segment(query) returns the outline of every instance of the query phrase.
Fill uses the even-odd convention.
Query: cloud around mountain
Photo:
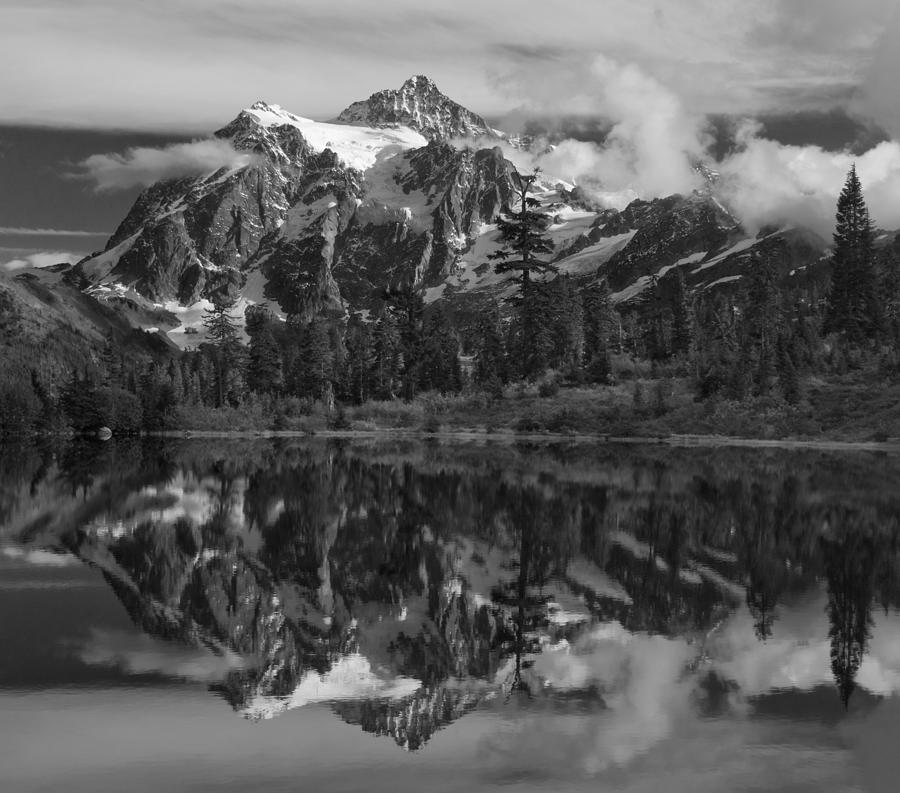
[[[11,259],[0,264],[0,269],[10,272],[31,268],[41,268],[63,263],[68,264],[74,264],[84,256],[70,252],[56,251],[39,251]]]
[[[204,139],[186,143],[172,144],[162,148],[134,147],[128,149],[123,153],[107,153],[91,155],[78,164],[75,176],[90,181],[98,192],[122,190],[138,187],[147,187],[159,181],[213,172],[221,168],[234,169],[247,166],[253,162],[253,155],[245,151],[237,151],[228,140]]]
[[[810,228],[827,239],[833,230],[836,199],[849,168],[855,161],[875,224],[888,229],[900,227],[900,206],[895,198],[900,192],[900,142],[884,141],[858,155],[848,150],[830,151],[815,145],[787,145],[763,136],[761,125],[749,118],[734,123],[732,150],[717,161],[712,155],[713,140],[707,117],[690,111],[688,102],[673,89],[632,63],[618,62],[599,56],[590,64],[590,87],[581,86],[591,111],[606,120],[610,128],[602,143],[567,138],[551,147],[536,147],[541,153],[529,158],[513,153],[509,156],[519,168],[539,166],[547,173],[582,185],[594,194],[599,202],[619,209],[635,198],[650,199],[675,193],[688,194],[704,184],[695,166],[702,161],[721,173],[717,191],[748,230],[754,232],[767,225],[796,225]]]

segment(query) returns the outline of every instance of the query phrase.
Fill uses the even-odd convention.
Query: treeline
[[[517,176],[517,206],[505,208],[497,223],[504,244],[490,257],[498,274],[512,273],[512,291],[501,301],[487,302],[473,321],[450,316],[441,303],[426,305],[421,291],[406,285],[383,292],[374,316],[357,313],[345,318],[291,314],[282,320],[263,303],[246,309],[243,336],[231,301],[222,298],[205,315],[206,341],[197,349],[166,358],[125,358],[110,336],[92,365],[77,367],[62,384],[41,376],[38,369],[0,378],[0,433],[87,431],[106,425],[118,434],[190,425],[202,411],[255,410],[266,426],[289,428],[291,420],[319,409],[340,425],[341,405],[380,400],[414,400],[421,392],[483,392],[492,400],[502,398],[509,383],[538,382],[541,396],[552,396],[561,385],[610,384],[628,375],[627,361],[647,361],[658,386],[676,376],[691,383],[697,401],[769,398],[791,405],[801,404],[808,379],[868,369],[887,381],[900,374],[900,247],[896,244],[878,251],[859,179],[852,169],[837,204],[831,288],[787,291],[775,264],[777,249],[757,254],[737,290],[690,291],[680,268],[651,283],[641,301],[617,310],[605,280],[578,285],[552,263],[546,216],[529,192],[537,175]],[[643,400],[636,385],[635,404]]]

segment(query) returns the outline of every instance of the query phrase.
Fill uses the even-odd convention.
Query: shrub
[[[338,405],[337,409],[328,417],[328,428],[333,431],[345,431],[351,429],[351,423],[342,404]]]
[[[559,392],[560,388],[558,381],[555,379],[550,379],[540,383],[538,387],[538,395],[543,398],[548,398],[556,396]]]
[[[544,429],[544,424],[536,415],[529,414],[519,418],[514,425],[514,430],[517,432],[536,432]]]
[[[441,427],[438,417],[434,412],[427,414],[424,422],[422,428],[425,433],[432,434],[439,432]]]

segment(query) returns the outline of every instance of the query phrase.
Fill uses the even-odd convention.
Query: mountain
[[[66,274],[66,265],[42,268],[33,268],[7,273],[0,269],[0,368],[9,379],[28,378],[32,370],[52,381],[65,382],[72,371],[97,361],[106,340],[112,339],[122,354],[155,357],[170,355],[174,349],[170,340],[157,329],[173,319],[167,312],[148,306],[146,301],[125,296],[113,302],[98,299],[79,288],[78,283]]]
[[[490,127],[484,119],[442,94],[432,80],[426,76],[418,75],[410,78],[397,90],[388,89],[374,93],[367,99],[353,103],[334,119],[334,123],[373,127],[406,126],[416,130],[431,140],[445,140],[456,138],[498,137],[500,133]]]
[[[333,122],[324,123],[298,116],[274,104],[257,102],[213,135],[242,155],[238,166],[154,184],[139,197],[104,249],[76,264],[75,273],[93,297],[110,304],[125,299],[168,318],[152,322],[182,347],[202,340],[201,313],[218,294],[239,298],[233,313],[240,318],[248,304],[268,301],[280,314],[345,316],[347,312],[376,310],[385,288],[408,283],[424,291],[427,302],[445,301],[477,311],[488,297],[502,298],[512,290],[508,278],[495,275],[486,257],[500,245],[495,218],[510,196],[513,165],[505,158],[498,134],[485,121],[442,94],[430,79],[417,75],[397,90],[382,91],[345,109]],[[560,271],[585,284],[601,275],[609,280],[615,302],[641,304],[651,285],[681,272],[692,289],[728,288],[738,282],[750,262],[762,254],[773,260],[784,278],[822,278],[827,243],[809,231],[793,228],[768,229],[751,236],[717,197],[714,177],[706,190],[689,195],[634,201],[620,210],[604,208],[586,190],[545,174],[535,186]]]

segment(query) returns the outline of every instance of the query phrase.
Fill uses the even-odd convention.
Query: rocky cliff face
[[[495,137],[497,134],[484,119],[443,95],[432,80],[426,76],[418,75],[410,78],[397,90],[388,89],[377,92],[365,100],[355,102],[339,114],[334,121],[338,123],[375,127],[401,125],[415,129],[431,140],[445,140],[455,138]]]
[[[85,259],[77,266],[99,296],[132,289],[152,302],[189,305],[221,293],[246,296],[248,301],[272,300],[284,313],[342,315],[349,308],[367,308],[386,287],[402,282],[432,287],[450,274],[459,251],[471,245],[483,225],[491,221],[510,194],[510,167],[498,149],[457,149],[443,139],[474,128],[476,118],[439,93],[433,84],[411,81],[397,96],[415,108],[415,126],[428,130],[431,142],[410,125],[387,129],[385,120],[364,127],[313,122],[259,101],[214,135],[232,145],[247,164],[205,175],[158,183],[141,195],[102,252]]]

